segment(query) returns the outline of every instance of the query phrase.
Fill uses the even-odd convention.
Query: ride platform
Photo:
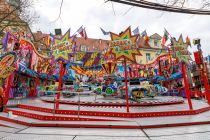
[[[70,127],[74,128],[78,127],[89,128],[128,128],[132,129],[147,128],[157,128],[161,127],[182,126],[208,124],[210,124],[210,106],[203,100],[196,100],[192,99],[193,110],[189,110],[188,101],[182,98],[183,102],[179,104],[143,106],[130,106],[129,111],[130,112],[126,112],[126,106],[112,105],[104,105],[100,106],[98,105],[72,104],[60,104],[59,109],[55,109],[55,104],[50,102],[42,101],[48,99],[49,101],[53,97],[45,97],[43,98],[27,99],[16,101],[17,103],[15,107],[15,102],[12,102],[13,106],[11,107],[7,107],[3,113],[0,113],[0,124],[6,126],[14,125],[14,124],[26,126],[43,127]],[[123,99],[116,99],[99,97],[97,100],[99,102],[123,102]],[[80,102],[91,101],[91,96],[84,96],[86,95],[80,97]],[[65,100],[76,101],[78,96],[76,96],[72,98],[65,98]],[[162,97],[166,99],[171,97]],[[64,101],[64,98],[60,99]],[[162,98],[160,97],[154,97],[157,98]]]
[[[93,100],[93,96],[86,96],[86,98],[83,94],[81,101],[78,101],[78,97],[76,96],[73,97],[69,99],[70,98],[63,98],[59,100],[59,103],[62,104],[78,105],[91,106],[117,106],[119,107],[126,106],[126,104],[125,99],[122,99],[114,97],[100,97],[96,100],[95,96]],[[153,106],[164,105],[179,104],[184,103],[184,99],[181,97],[170,97],[166,96],[164,97],[158,96],[160,97],[150,98],[144,98],[136,100],[130,100],[129,102],[129,106]],[[51,98],[47,97],[48,98],[42,98],[41,100],[45,102],[51,103],[55,102],[54,99],[55,98]]]

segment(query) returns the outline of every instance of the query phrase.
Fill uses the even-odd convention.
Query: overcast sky
[[[177,38],[182,33],[185,40],[187,34],[191,40],[194,38],[201,38],[201,42],[203,51],[205,56],[210,54],[210,16],[205,16],[171,13],[165,12],[134,7],[121,4],[113,3],[114,11],[111,2],[104,3],[104,0],[64,0],[63,6],[62,8],[61,19],[55,21],[59,14],[60,0],[39,0],[35,5],[35,9],[39,16],[40,16],[39,23],[32,27],[33,31],[40,30],[45,33],[54,33],[54,28],[61,28],[63,33],[65,33],[67,29],[71,28],[71,35],[82,25],[86,28],[87,34],[89,38],[94,38],[109,39],[109,37],[104,36],[101,31],[100,27],[107,31],[110,31],[118,33],[124,30],[129,26],[131,26],[133,31],[139,25],[140,32],[147,31],[148,35],[151,35],[158,32],[162,37],[165,27],[171,35]],[[196,50],[195,45],[189,50],[191,51]]]

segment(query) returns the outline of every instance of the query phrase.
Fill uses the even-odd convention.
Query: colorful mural
[[[12,65],[15,63],[16,59],[16,54],[11,52],[9,53],[8,53],[0,57],[0,78],[7,78],[11,73],[15,71],[16,68]]]
[[[101,53],[97,52],[80,52],[82,53],[77,53],[76,56],[76,61],[81,61],[83,62],[83,66],[86,67],[96,66],[101,64]]]

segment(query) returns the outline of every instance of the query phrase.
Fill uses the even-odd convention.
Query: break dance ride
[[[132,35],[130,26],[127,29],[119,34],[110,32],[111,39],[107,48],[101,52],[77,52],[75,42],[77,36],[70,36],[70,29],[62,36],[51,35],[46,37],[45,45],[49,47],[51,51],[51,55],[38,52],[34,41],[29,38],[25,38],[9,32],[5,35],[4,42],[4,52],[0,59],[0,77],[3,83],[0,92],[0,108],[3,113],[0,117],[1,120],[17,123],[24,125],[37,126],[85,127],[106,128],[139,128],[138,124],[132,124],[130,117],[138,119],[146,117],[155,117],[174,116],[195,115],[210,110],[210,100],[207,91],[206,96],[207,103],[201,100],[193,100],[187,78],[187,67],[191,65],[191,61],[190,54],[188,50],[189,40],[184,41],[181,35],[177,41],[176,38],[171,38],[171,44],[168,45],[168,51],[164,53],[160,53],[152,62],[144,64],[137,63],[137,56],[141,57],[144,55],[138,44],[139,39],[143,39],[144,43],[148,43],[148,36]],[[16,118],[7,117],[5,114],[11,112],[15,115],[33,119],[40,120],[40,122],[32,122],[28,119],[16,121]],[[16,108],[10,108],[9,105],[13,98],[17,99],[24,98],[29,101],[16,104]],[[140,125],[145,128],[160,127],[165,127],[160,121],[158,125]],[[167,125],[172,125],[176,126],[183,125],[190,125],[194,122],[181,123],[177,124],[171,122]],[[113,124],[113,125],[102,124],[103,120]],[[96,65],[87,67],[89,62]],[[130,127],[125,121],[130,121]],[[49,124],[45,122],[50,120],[52,123]],[[67,123],[59,123],[64,120]],[[184,90],[180,90],[184,86]],[[95,125],[96,121],[99,125]],[[195,122],[199,124],[203,122]],[[84,121],[89,123],[83,123]]]

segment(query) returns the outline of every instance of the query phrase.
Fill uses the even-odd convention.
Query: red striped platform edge
[[[79,104],[85,106],[126,106],[126,104],[125,103],[115,102],[83,102],[77,103],[79,102],[73,101],[59,100],[59,103],[62,104],[78,105]],[[152,106],[165,105],[176,104],[180,104],[184,103],[184,100],[173,100],[175,101],[171,100],[173,101],[169,101],[163,102],[164,101],[158,102],[159,101],[155,102],[151,102],[135,103],[129,103],[129,106]],[[54,103],[55,101],[53,100],[41,99],[42,101],[50,103]]]
[[[202,108],[197,110],[193,110],[179,111],[174,111],[156,112],[139,112],[133,113],[115,112],[109,112],[91,111],[79,111],[79,115],[92,116],[99,116],[110,117],[127,118],[135,118],[152,117],[170,116],[191,115],[195,115],[203,112],[208,111],[210,110],[210,106],[208,107]],[[51,113],[53,113],[53,109],[40,107],[28,105],[20,104],[17,106],[20,108],[37,111]],[[55,110],[55,114],[78,115],[78,111],[76,110],[62,110],[58,109],[60,110]]]
[[[10,127],[10,126],[2,124],[0,124],[0,126],[5,127]]]
[[[111,122],[116,121],[122,121],[126,122],[126,120],[121,120],[107,119],[103,119],[89,118],[73,117],[57,116],[42,115],[33,113],[31,113],[24,111],[19,111],[12,109],[7,109],[3,112],[9,113],[7,112],[12,111],[14,115],[22,116],[24,117],[36,119],[44,121],[107,121]]]
[[[88,124],[59,124],[59,122],[51,123],[29,123],[24,121],[16,120],[0,116],[0,120],[1,120],[5,121],[22,125],[34,127],[59,127],[76,128],[101,128],[124,129],[145,129],[158,128],[175,127],[184,126],[201,125],[210,124],[210,121],[196,122],[190,122],[178,123],[166,124],[148,125],[139,126],[135,125],[134,126],[120,125],[99,125],[101,124],[97,125],[93,124],[94,125]]]

